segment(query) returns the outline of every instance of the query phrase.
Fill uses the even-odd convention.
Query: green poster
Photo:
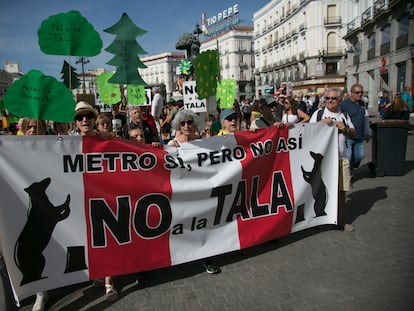
[[[38,31],[38,43],[43,53],[50,55],[90,56],[95,56],[100,53],[103,45],[100,35],[96,32],[91,24],[77,11],[70,11],[67,13],[61,13],[54,15],[43,21]]]
[[[74,117],[75,102],[72,93],[63,83],[58,81],[53,77],[44,75],[41,71],[35,70],[30,70],[27,74],[23,75],[20,79],[16,80],[6,93],[4,99],[5,104],[8,111],[13,114],[20,117],[29,117],[44,120],[50,120],[60,122],[72,122]]]

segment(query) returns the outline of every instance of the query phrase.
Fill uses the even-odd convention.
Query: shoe
[[[36,295],[36,300],[32,308],[32,311],[43,311],[45,308],[46,303],[48,299],[48,295],[46,291],[42,291],[44,292],[38,292]]]
[[[101,288],[104,287],[105,283],[103,279],[97,279],[93,281],[93,286],[97,288]]]
[[[350,224],[345,224],[343,228],[343,231],[346,232],[351,232],[355,231],[354,227]]]
[[[110,302],[113,302],[117,300],[118,298],[118,294],[116,290],[113,286],[112,284],[106,284],[105,287],[106,291],[105,292],[106,300]]]
[[[141,287],[145,286],[147,283],[147,281],[144,275],[145,274],[139,273],[138,272],[137,277],[135,281],[135,285]]]
[[[203,262],[203,266],[205,267],[207,273],[212,274],[217,274],[221,272],[221,270],[217,265],[210,263]]]

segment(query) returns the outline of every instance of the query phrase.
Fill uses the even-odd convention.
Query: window
[[[409,18],[408,14],[404,14],[400,20],[399,19],[399,23],[398,36],[405,35],[403,34],[408,34],[409,28]]]
[[[368,37],[368,50],[375,48],[375,33],[371,33]]]
[[[326,74],[329,75],[337,74],[338,72],[338,65],[335,61],[335,63],[326,63]]]
[[[384,43],[390,42],[391,32],[391,26],[392,25],[388,24],[382,29],[381,34],[381,42]]]

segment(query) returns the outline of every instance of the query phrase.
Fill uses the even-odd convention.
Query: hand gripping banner
[[[17,301],[37,292],[103,277],[125,274],[171,266],[252,246],[314,226],[336,223],[337,214],[338,160],[337,130],[322,124],[306,124],[289,130],[272,127],[254,132],[243,132],[184,143],[178,148],[168,146],[156,147],[115,138],[67,136],[46,136],[22,137],[0,136],[0,244]]]

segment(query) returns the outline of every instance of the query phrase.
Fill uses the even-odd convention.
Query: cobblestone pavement
[[[358,170],[353,188],[347,195],[345,217],[355,228],[355,232],[343,232],[330,225],[304,231],[247,249],[245,255],[237,252],[220,256],[214,259],[222,268],[222,273],[215,275],[206,274],[200,263],[192,263],[145,273],[149,283],[142,287],[135,286],[133,275],[119,277],[117,281],[120,291],[120,299],[112,304],[103,299],[103,289],[93,288],[90,282],[52,291],[48,306],[50,310],[218,310],[352,310],[370,311],[412,310],[414,303],[414,224],[413,202],[414,198],[414,135],[408,135],[405,169],[403,176],[374,177],[368,165],[371,160],[371,143],[367,145],[367,156]],[[20,310],[31,310],[32,299],[27,299]]]

